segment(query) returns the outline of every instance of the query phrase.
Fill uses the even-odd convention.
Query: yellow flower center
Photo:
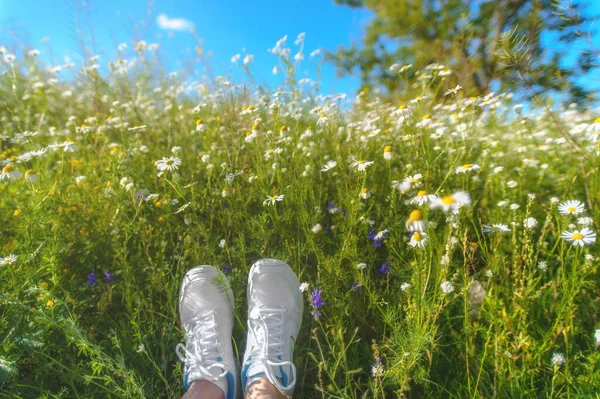
[[[600,116],[598,119],[597,117],[594,121],[595,124],[600,124]]]
[[[198,126],[202,124],[204,122],[200,119],[199,118],[196,122],[197,127]]]
[[[247,107],[247,110],[251,110],[250,111],[254,110],[254,107],[251,105]]]
[[[366,188],[364,188],[360,191],[363,193],[368,193],[368,189]]]
[[[428,195],[426,194],[428,193],[424,190],[422,190],[418,192],[417,195],[418,196],[420,197]]]
[[[427,120],[432,118],[433,117],[429,114],[425,114],[427,115],[424,115],[423,120]]]
[[[252,130],[258,130],[259,128],[259,124],[255,123],[254,125],[253,123]]]
[[[451,195],[447,195],[443,197],[442,198],[442,203],[445,205],[451,205],[455,203],[455,198]]]
[[[172,160],[167,160],[166,163],[166,165],[170,165],[169,166],[174,164],[174,161]]]
[[[384,147],[384,151],[385,153],[389,153],[392,152],[393,148],[392,150],[392,146],[388,145]]]
[[[409,220],[413,222],[420,221],[423,219],[423,215],[421,211],[419,210],[414,210],[410,213],[409,218]]]
[[[498,231],[499,229],[499,227],[497,226],[492,226],[492,229],[490,230],[494,231]]]
[[[277,200],[277,196],[273,196],[270,198],[274,201]]]
[[[464,164],[462,167],[465,169],[470,169],[472,166],[472,164]]]
[[[282,132],[288,129],[287,126],[284,125],[280,127],[280,132]]]
[[[253,132],[248,132],[247,131],[246,136],[250,136],[252,133]]]
[[[574,207],[570,207],[566,210],[570,213],[574,213],[576,210],[576,208]]]
[[[29,176],[31,175],[35,175],[38,173],[34,170],[27,170],[25,174]]]
[[[572,235],[573,240],[581,240],[583,239],[583,235],[581,233],[577,232]]]
[[[15,171],[16,170],[14,166],[12,164],[8,164],[4,166],[2,170],[3,173],[10,173]]]
[[[320,118],[324,118],[327,116],[323,113],[321,113],[320,116]]]
[[[414,240],[419,242],[422,241],[423,237],[419,232],[415,232],[412,237]]]
[[[364,160],[360,160],[356,162],[361,165],[365,163],[365,161]]]
[[[398,108],[399,110],[403,110],[407,108],[408,107],[404,104],[401,104]]]
[[[273,154],[275,150],[274,149],[270,149],[269,148],[268,153]]]

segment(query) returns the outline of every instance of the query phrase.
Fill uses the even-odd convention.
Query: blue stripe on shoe
[[[235,393],[234,380],[233,376],[231,372],[228,372],[226,376],[227,377],[228,387],[227,399],[235,399],[234,395]]]

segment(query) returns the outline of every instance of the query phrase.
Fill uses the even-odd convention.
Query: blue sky
[[[270,74],[278,59],[267,52],[285,33],[289,36],[288,45],[294,50],[293,42],[299,32],[306,32],[304,55],[317,48],[333,50],[340,44],[345,45],[359,41],[371,15],[364,11],[334,5],[333,0],[256,0],[182,0],[174,1],[156,0],[150,8],[148,0],[100,0],[89,2],[81,0],[0,0],[0,44],[10,45],[16,40],[41,50],[46,60],[54,59],[55,64],[61,64],[64,57],[68,56],[81,66],[82,56],[77,31],[81,26],[86,43],[90,45],[92,31],[97,47],[96,52],[101,55],[100,64],[106,67],[107,63],[116,58],[114,52],[119,43],[126,42],[131,49],[135,41],[141,39],[151,42],[158,42],[171,70],[179,69],[181,61],[192,56],[196,43],[187,31],[160,29],[157,19],[161,14],[167,15],[166,22],[177,23],[174,19],[181,18],[193,25],[199,37],[203,39],[205,52],[212,51],[211,64],[217,74],[228,75],[231,57],[244,49],[256,58],[250,70],[259,81],[265,81],[272,87],[276,87],[282,78]],[[358,85],[358,79],[350,77],[336,79],[334,66],[325,65],[321,75],[322,93],[346,92],[352,94]],[[306,77],[316,78],[314,65],[306,59],[297,73],[298,78]],[[600,1],[589,0],[589,14],[600,14]],[[588,86],[599,87],[600,83],[593,75],[580,81]],[[572,65],[578,52],[574,50],[564,60],[565,64]],[[45,37],[51,37],[47,45],[40,41]],[[547,37],[548,45],[552,45],[552,39]]]
[[[218,73],[227,74],[231,57],[244,49],[255,57],[251,71],[260,81],[265,80],[271,85],[277,85],[278,77],[273,77],[271,71],[277,60],[275,56],[266,52],[285,34],[289,36],[288,45],[294,50],[293,42],[299,33],[306,32],[305,51],[306,58],[298,76],[316,78],[314,66],[308,61],[308,53],[317,48],[334,49],[340,44],[349,44],[360,39],[363,27],[370,16],[364,11],[334,5],[332,0],[288,0],[284,1],[208,0],[156,1],[150,9],[147,1],[129,0],[106,0],[91,2],[90,14],[85,6],[76,6],[75,1],[61,0],[35,0],[28,2],[17,0],[0,0],[0,44],[12,43],[16,34],[20,41],[37,48],[48,56],[50,46],[55,60],[58,64],[66,55],[79,64],[82,59],[77,30],[80,26],[84,28],[84,36],[89,44],[91,26],[102,64],[115,59],[114,52],[119,43],[126,42],[131,49],[135,38],[160,43],[161,53],[167,55],[170,69],[178,69],[178,61],[191,57],[196,45],[191,35],[186,31],[163,30],[158,26],[157,19],[163,13],[170,19],[182,18],[193,24],[198,36],[203,39],[205,52],[212,51],[211,64]],[[355,78],[335,79],[335,68],[327,65],[322,72],[323,93],[353,92],[359,82]],[[40,41],[45,37],[51,37],[46,45]]]

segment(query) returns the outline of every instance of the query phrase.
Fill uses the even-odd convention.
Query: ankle
[[[250,383],[246,391],[245,398],[248,399],[284,399],[287,397],[282,393],[267,379],[262,378]]]
[[[207,380],[199,380],[193,382],[188,390],[181,399],[200,399],[204,398],[219,399],[225,399],[225,395],[222,389],[218,386],[212,382]]]

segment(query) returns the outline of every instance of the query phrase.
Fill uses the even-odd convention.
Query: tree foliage
[[[366,87],[382,84],[392,93],[405,88],[396,70],[389,68],[395,63],[412,64],[412,74],[431,64],[449,65],[453,72],[447,80],[448,85],[460,84],[467,94],[477,95],[494,90],[517,90],[527,86],[529,94],[553,91],[568,92],[572,101],[582,102],[592,94],[577,82],[577,77],[588,73],[597,66],[597,54],[590,51],[582,51],[574,62],[567,62],[565,55],[576,42],[584,42],[592,34],[583,30],[594,18],[583,14],[583,4],[562,4],[552,0],[335,0],[338,4],[369,9],[374,15],[366,28],[362,43],[338,48],[336,53],[327,54],[343,73],[360,72],[362,83]]]

